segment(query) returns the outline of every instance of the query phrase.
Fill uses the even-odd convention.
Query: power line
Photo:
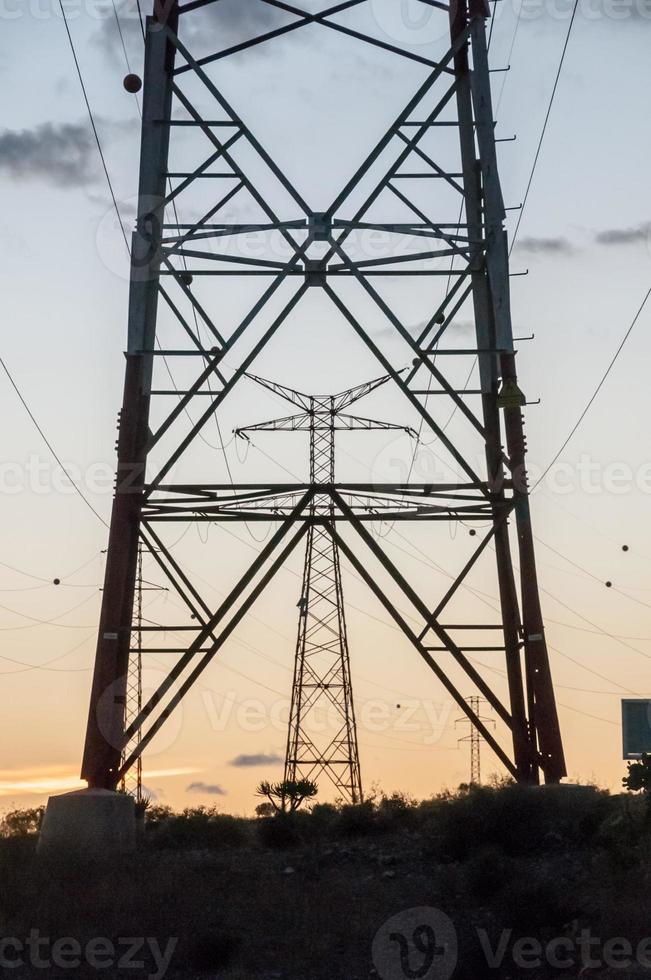
[[[424,419],[419,419],[418,436],[409,468],[407,480],[409,480],[414,467],[423,427]],[[514,49],[524,6],[523,2],[519,10],[507,60],[509,63]],[[441,432],[445,433],[456,415],[458,408],[456,403],[447,420],[441,427]],[[475,357],[463,387],[463,393],[468,388],[477,363],[477,357]],[[495,18],[497,6],[497,0],[494,1],[493,14],[488,42],[489,50],[492,41],[495,23]],[[456,256],[453,255],[447,280],[446,297],[449,294]],[[503,79],[497,105],[496,114],[499,109],[504,91],[508,78],[508,72],[506,72]],[[463,202],[459,214],[457,232],[460,232],[463,210]],[[432,384],[431,376],[428,382],[428,395],[431,390]],[[428,396],[425,397],[425,406],[427,406]]]
[[[145,27],[144,20],[142,12],[140,0],[136,0],[140,26],[143,42],[145,41]]]
[[[651,286],[645,296],[633,319],[602,377],[579,417],[561,446],[532,488],[532,492],[536,489],[557,461],[584,420],[609,376],[625,345],[638,322],[651,296]]]
[[[77,610],[90,601],[96,595],[95,591],[67,610],[50,619],[44,620],[19,611],[11,608],[4,605],[0,605],[0,610],[4,611],[30,621],[30,626],[13,627],[1,626],[0,630],[5,631],[13,631],[26,629],[41,625],[51,625],[62,628],[72,628],[70,629],[80,628],[85,629],[89,627],[83,626],[79,627],[61,623],[59,621],[71,613]]]
[[[95,508],[79,486],[75,481],[55,450],[30,408],[22,394],[3,358],[0,356],[0,363],[19,399],[28,415],[50,452],[77,493],[96,517],[106,527],[108,527],[107,523]]]
[[[558,602],[575,615],[596,628],[599,635],[604,635],[611,639],[614,639],[620,642],[629,649],[646,658],[648,655],[625,642],[623,638],[607,632],[591,621],[563,602],[547,590],[541,589],[545,593]],[[593,674],[599,678],[620,688],[627,693],[636,694],[623,686],[613,679],[597,672],[569,656],[550,644],[550,649],[561,656],[569,660],[588,672]],[[431,567],[433,567],[451,577],[442,567],[431,561],[426,554],[414,544],[396,531],[394,532],[404,539],[417,551],[423,556],[422,561]],[[474,595],[491,608],[498,612],[496,607],[486,600],[479,591],[474,589],[467,583],[463,583],[462,587]],[[406,551],[393,543],[393,547],[398,547],[399,550]],[[488,598],[497,600],[495,597],[489,596]],[[565,685],[557,685],[561,688]],[[412,554],[411,558],[416,558]],[[586,691],[583,693],[592,693]]]
[[[131,251],[125,228],[102,147],[80,66],[62,2],[59,0],[65,26],[77,73],[101,160],[104,173],[127,252],[130,257]],[[119,16],[114,0],[112,0],[113,10],[120,41],[125,61],[129,73],[131,69]],[[166,357],[163,357],[164,363],[174,387],[177,387]],[[144,41],[145,37],[142,14],[138,0],[138,8],[140,23]],[[137,97],[136,98],[139,114],[142,115]],[[193,308],[194,317],[196,322],[196,312]],[[103,523],[108,526],[102,518]]]
[[[534,179],[561,77],[578,8],[578,0],[575,0],[555,79],[524,198],[509,251],[512,252],[518,235],[523,215]],[[647,293],[633,320],[593,394],[564,442],[532,489],[532,493],[554,465],[580,426],[605,383],[630,335],[635,327],[651,295],[651,287]],[[517,18],[511,43],[509,59],[513,51],[521,21],[522,5]],[[547,592],[549,596],[559,602],[590,625],[597,626],[578,613],[551,593]],[[555,552],[560,556],[593,578],[598,578],[559,552]],[[602,634],[612,638],[616,638],[601,628],[596,627]],[[505,79],[500,94],[498,105],[501,101],[506,81]],[[632,598],[619,590],[615,591],[627,598]],[[632,599],[642,605],[647,605],[639,600]],[[648,656],[641,651],[635,650],[643,656]]]
[[[524,7],[524,0],[522,0],[517,16],[516,21],[506,62],[509,67],[515,46]],[[498,98],[496,109],[496,118],[500,108],[506,84],[508,77],[508,73],[505,73]]]
[[[217,416],[216,410],[214,416],[220,443],[217,447],[207,439],[202,433],[198,431],[198,436],[209,448],[222,451],[231,484],[233,483],[230,467]],[[116,24],[127,71],[131,74],[131,66],[126,47],[125,40],[115,0],[111,0]],[[167,179],[176,226],[180,229],[180,222],[176,199],[173,195],[173,188],[171,178]],[[192,311],[196,333],[198,340],[203,344],[203,339],[196,308],[193,302]],[[180,401],[181,396],[169,364],[167,357],[163,355],[164,365]],[[143,44],[147,43],[145,31],[139,0],[137,1]],[[137,94],[134,95],[135,100],[141,120],[142,112]],[[182,263],[187,274],[188,270],[187,257],[182,254]],[[194,424],[191,416],[186,406],[184,411],[190,422]],[[212,394],[212,388],[209,379],[207,381],[208,389]],[[204,354],[204,362],[208,363],[208,356]],[[160,343],[157,337],[157,345],[160,350]]]
[[[606,718],[601,717],[577,708],[573,706],[563,704],[558,702],[559,706],[563,708],[602,723],[618,726],[618,723]],[[506,677],[506,672],[499,669],[475,660],[471,661],[481,666],[493,673]],[[591,693],[586,691],[582,693]],[[560,687],[561,685],[556,685]]]
[[[114,15],[122,49],[129,74],[131,72],[131,68],[125,42],[124,36],[121,25],[116,5],[115,0],[111,0]]]
[[[36,575],[2,561],[0,561],[0,566],[16,573],[32,579],[41,583],[52,585],[51,579]],[[61,577],[64,579],[71,578],[89,565],[99,557],[102,553],[95,553],[92,557],[64,576]],[[62,585],[67,585],[67,582],[61,582]]]
[[[68,26],[66,21],[66,29],[91,123],[101,158],[104,171],[127,250],[130,251],[119,209],[110,178],[88,98],[82,75]],[[113,9],[123,53],[128,70],[130,71],[130,65],[117,9],[114,0],[112,0]],[[233,485],[233,477],[224,442],[216,414],[215,419],[221,449],[223,453],[229,480]],[[197,334],[201,335],[196,310],[193,305],[193,314]],[[176,389],[176,385],[173,376],[166,358],[164,357],[165,365],[171,380]],[[259,682],[256,683],[273,693],[281,693]],[[247,677],[235,668],[223,665],[228,669],[244,677]],[[173,202],[174,211],[178,225],[178,215],[175,202]],[[187,262],[184,256],[183,261],[187,270]],[[63,17],[65,22],[65,14],[61,5]]]
[[[616,587],[611,583],[605,583],[598,576],[541,539],[534,535],[536,541],[581,572],[586,576],[602,585],[605,584],[617,594],[633,602],[646,608],[651,608],[650,604]]]
[[[125,243],[128,252],[130,252],[129,244],[117,201],[113,188],[95,121],[88,97],[80,66],[62,0],[58,1],[79,80],[91,125],[106,179]]]
[[[562,72],[568,47],[578,8],[579,0],[575,0],[572,13],[551,95],[533,164],[522,205],[510,247],[509,255],[512,253],[518,234],[522,219],[536,171],[541,151]]]
[[[233,636],[232,640],[273,666],[278,667],[292,674],[292,668],[288,665],[277,660],[261,650],[243,637]],[[357,675],[362,682],[371,684],[388,692],[394,696],[400,696],[411,701],[417,701],[421,699],[393,687],[381,684],[362,675]],[[253,618],[285,640],[292,640],[288,636],[275,629],[265,620],[254,616]],[[255,683],[259,682],[240,671],[233,668],[220,658],[219,663],[228,669],[234,671],[246,679],[251,680]],[[356,703],[363,704],[372,703],[372,698],[356,698]],[[179,610],[183,608],[179,602],[175,601],[175,597],[171,595],[170,600]],[[284,697],[284,693],[266,686],[267,690]],[[179,636],[178,631],[170,630],[171,635]],[[147,649],[143,647],[143,653],[148,654]],[[202,581],[207,582],[202,577],[197,575]]]
[[[586,405],[583,411],[558,451],[532,488],[532,493],[549,472],[571,440],[585,418],[603,386],[646,305],[651,295],[651,287],[645,297],[633,321],[613,357],[596,389]],[[522,207],[511,245],[512,252],[517,237],[525,205],[527,201],[537,165],[563,67],[577,10],[578,3],[575,3],[564,45],[555,82],[538,146]],[[515,26],[508,59],[509,61],[515,45],[524,4],[521,4]],[[557,552],[560,556],[589,575],[591,574],[565,556]],[[502,84],[497,106],[499,110],[506,81],[506,77]],[[538,539],[545,547],[551,547]]]
[[[644,640],[644,638],[627,637],[610,633],[569,606],[552,593],[543,589],[545,593],[579,618],[594,628],[594,633],[620,642],[629,649],[646,658],[649,656],[626,641],[631,639]],[[445,568],[435,562],[421,549],[404,535],[393,528],[395,534],[399,537],[418,553],[420,558],[394,542],[389,542],[393,547],[415,560],[435,569],[449,578],[454,578]],[[469,592],[494,611],[500,611],[493,603],[498,601],[496,597],[484,593],[474,588],[467,583],[463,583],[463,588]],[[613,684],[628,693],[636,693],[624,687],[614,680],[594,671],[565,654],[557,648],[550,645],[553,650],[561,656],[577,664],[601,679]],[[549,622],[571,629],[580,629],[582,628],[566,624],[547,618]],[[596,579],[596,577],[567,558],[559,552],[555,552],[561,557]],[[555,549],[541,541],[542,544],[554,551]],[[631,598],[622,593],[627,598]]]
[[[582,614],[556,595],[544,587],[540,586],[540,591],[551,598],[551,599],[598,631],[599,634],[616,641],[622,646],[646,659],[651,659],[651,654],[646,653],[638,648],[629,643],[622,637],[611,633],[587,617]],[[515,570],[520,571],[517,565],[514,565]],[[616,684],[617,682],[607,679]]]
[[[98,132],[88,97],[72,37],[69,28],[64,6],[61,0],[59,0],[59,5],[87,110],[94,136],[113,203],[120,225],[121,230],[127,249],[129,248],[126,234],[110,177]],[[64,473],[77,493],[99,521],[107,528],[108,524],[95,508],[65,466],[23,396],[4,359],[0,356],[0,363],[25,410],[53,457]]]
[[[44,664],[29,664],[1,654],[0,659],[7,662],[20,665],[19,669],[13,670],[1,671],[0,676],[6,676],[30,672],[35,670],[56,673],[68,673],[87,672],[91,669],[90,667],[76,668],[53,668],[51,665],[65,658],[75,652],[87,643],[95,634],[95,629],[91,633],[70,649],[45,662]]]

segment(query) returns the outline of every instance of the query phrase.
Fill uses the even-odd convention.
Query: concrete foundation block
[[[127,795],[102,789],[86,789],[52,797],[49,799],[43,820],[38,847],[39,853],[74,852],[78,857],[105,858],[132,852],[136,845],[136,828],[135,805],[133,798]]]

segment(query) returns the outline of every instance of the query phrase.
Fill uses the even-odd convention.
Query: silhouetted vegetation
[[[26,809],[16,809],[5,814],[0,823],[0,836],[6,838],[32,836],[39,832],[44,812],[44,807]]]
[[[651,758],[648,754],[643,754],[640,760],[635,762],[629,762],[627,774],[622,781],[624,788],[633,793],[640,793],[643,797],[645,801],[647,809],[647,815],[651,820]]]
[[[154,847],[171,849],[184,848],[226,848],[237,847],[246,843],[249,837],[247,822],[235,817],[219,813],[215,807],[200,806],[193,808],[188,808],[177,814],[166,808],[155,808],[145,813],[145,827],[146,843]]]
[[[258,809],[258,815],[264,816],[269,815],[272,811],[276,813],[294,813],[301,807],[304,802],[314,799],[318,793],[318,787],[313,781],[306,779],[286,780],[274,783],[267,781],[262,781],[255,792],[257,796],[266,798],[266,803],[262,804],[263,809]],[[271,807],[271,811],[267,808]]]

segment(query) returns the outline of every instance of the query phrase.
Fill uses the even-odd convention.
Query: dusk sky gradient
[[[0,73],[3,95],[0,129],[0,249],[3,277],[2,356],[45,433],[104,521],[110,514],[116,415],[121,399],[128,291],[128,260],[102,172],[58,6],[5,0],[0,5]],[[648,93],[651,89],[651,7],[580,3],[549,127],[512,258],[512,287],[515,336],[536,338],[516,344],[521,385],[531,402],[526,427],[533,483],[554,456],[599,381],[651,283]],[[620,699],[651,694],[651,481],[649,308],[645,310],[586,420],[532,498],[543,604],[571,779],[618,787],[622,775]],[[0,371],[0,684],[0,808],[43,802],[49,793],[78,786],[107,536],[106,528],[62,476],[4,373]],[[145,756],[145,783],[154,797],[181,807],[209,801],[230,812],[252,812],[256,782],[281,773],[302,563],[296,554]],[[327,205],[422,80],[425,70],[314,26],[223,65],[219,77],[229,98],[311,202]],[[468,762],[457,710],[360,581],[343,570],[364,782],[424,796],[467,779]],[[529,2],[517,26],[509,72],[491,75],[498,123],[499,155],[506,206],[522,202],[568,24],[568,5]],[[138,102],[121,87],[127,69],[111,6],[68,4],[71,28],[118,200],[128,228],[134,216],[139,142]],[[339,390],[383,373],[348,330],[311,294],[304,312],[261,359],[258,373],[310,391]],[[257,435],[250,451],[231,438],[233,428],[285,413],[282,402],[251,389],[224,404],[219,425],[235,480],[306,475],[308,446],[303,435]],[[421,589],[440,596],[447,578],[429,562],[454,573],[471,553],[467,530],[459,526],[456,538],[405,524],[373,530]],[[264,527],[229,526],[189,531],[181,545],[185,559],[215,602],[258,548]],[[414,449],[408,435],[351,433],[339,441],[339,471],[354,480],[389,472],[398,480]],[[417,30],[409,3],[396,22],[389,0],[373,3],[376,34],[423,52],[441,50],[426,18]],[[220,45],[255,33],[278,15],[254,0],[223,0]],[[490,53],[493,68],[506,66],[518,15],[517,0],[498,2]],[[371,397],[359,412],[414,426],[415,412],[386,391]],[[141,71],[142,40],[131,8],[119,6],[130,68]],[[492,605],[496,591],[489,563],[461,603]],[[428,307],[400,281],[394,288],[409,323],[421,322]],[[431,434],[424,433],[413,476],[424,481],[436,466]],[[198,451],[205,472],[225,481],[224,454],[204,443]],[[146,596],[147,616],[167,616],[174,597],[154,591]],[[161,681],[164,663],[147,659],[145,683]],[[247,307],[241,294],[223,298],[225,316]],[[502,665],[483,656],[498,689],[503,687]],[[473,339],[460,316],[456,341],[470,347]],[[483,772],[499,771],[496,761],[484,750]],[[196,36],[197,50],[216,44],[205,32]],[[214,425],[204,432],[212,447],[220,441]],[[508,212],[511,233],[519,212]]]

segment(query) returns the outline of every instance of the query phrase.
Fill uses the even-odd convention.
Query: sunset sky
[[[128,290],[128,259],[105,184],[59,8],[50,0],[18,0],[1,4],[0,249],[3,274],[3,323],[1,355],[56,453],[83,487],[96,515],[70,487],[3,371],[0,375],[0,680],[0,811],[77,787],[85,727],[113,482],[115,428],[123,378]],[[528,397],[527,432],[533,483],[555,455],[600,379],[651,283],[651,206],[648,180],[651,7],[594,1],[580,4],[549,127],[512,258],[512,288],[515,337],[536,337],[518,344],[521,384]],[[651,481],[649,308],[644,312],[586,419],[532,501],[543,602],[570,777],[616,788],[622,776],[620,698],[651,695]],[[296,553],[144,757],[144,780],[151,797],[180,807],[209,801],[227,812],[252,812],[256,782],[282,774],[302,556]],[[219,68],[227,96],[315,207],[326,207],[423,78],[425,69],[313,26]],[[468,756],[456,708],[359,580],[343,567],[364,784],[425,796],[468,778]],[[503,0],[498,6],[491,44],[492,67],[512,70],[491,75],[498,122],[499,154],[505,204],[516,207],[523,199],[568,24],[569,4],[527,2],[519,21],[517,0]],[[135,206],[139,137],[138,102],[121,87],[127,67],[111,6],[69,3],[70,26],[123,217],[131,225]],[[310,392],[337,391],[383,373],[344,323],[334,320],[312,291],[304,307],[260,360],[258,372]],[[306,478],[308,448],[305,436],[258,435],[247,455],[231,430],[287,412],[282,401],[250,389],[225,403],[219,425],[235,480]],[[435,530],[401,524],[373,532],[420,589],[438,598],[472,550],[466,528]],[[266,527],[191,527],[179,548],[213,604],[260,546]],[[408,435],[350,433],[340,440],[339,470],[350,479],[400,478],[415,448]],[[436,57],[442,39],[418,6],[375,0],[369,6],[375,35]],[[224,46],[267,26],[277,14],[255,0],[221,0],[220,40],[197,36],[197,47]],[[459,599],[462,614],[495,607],[496,586],[489,562]],[[360,406],[360,413],[414,426],[415,412],[386,391]],[[214,483],[228,476],[215,425],[197,454]],[[130,5],[119,6],[130,69],[141,71],[142,40]],[[400,280],[394,292],[411,324],[424,319],[428,306]],[[153,590],[145,596],[146,616],[173,622],[175,597]],[[431,434],[423,433],[413,477],[425,481],[438,463]],[[240,280],[238,295],[219,298],[226,316],[246,306],[250,281]],[[145,687],[162,680],[165,663],[153,655],[146,658]],[[503,691],[502,664],[482,656],[497,689]],[[460,315],[456,341],[470,347],[473,339]],[[484,774],[499,770],[487,749],[482,758]],[[396,367],[407,362],[396,345]],[[508,212],[511,232],[519,212]]]

